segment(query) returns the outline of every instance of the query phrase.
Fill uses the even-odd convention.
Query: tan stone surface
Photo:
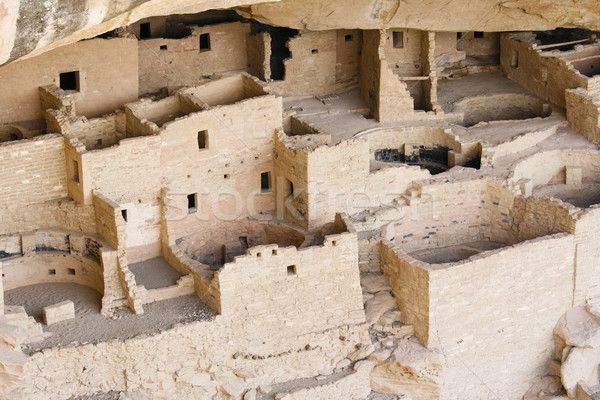
[[[62,321],[70,319],[75,318],[75,314],[74,305],[72,301],[68,300],[44,308],[43,311],[44,322],[48,325],[56,323]]]
[[[399,342],[398,346],[394,351],[391,358],[387,361],[375,367],[371,374],[371,386],[375,391],[400,395],[407,393],[416,399],[436,399],[440,398],[445,363],[441,349],[426,349],[416,342],[411,340],[404,340]]]

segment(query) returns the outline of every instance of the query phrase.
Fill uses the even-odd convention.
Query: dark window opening
[[[210,34],[208,33],[204,33],[206,34],[201,34],[199,38],[200,52],[210,51],[211,50],[210,39]]]
[[[200,149],[204,149],[208,148],[208,139],[207,134],[208,134],[207,130],[203,130],[198,132],[197,140],[198,142],[198,148]]]
[[[265,172],[261,173],[261,192],[263,193],[272,191],[271,190],[271,176],[270,172]]]
[[[462,38],[462,32],[457,32],[457,35],[456,33],[457,40],[463,39]]]
[[[272,255],[277,255],[278,254],[277,249],[273,249],[272,251]]]
[[[196,211],[197,205],[197,197],[196,193],[192,193],[192,194],[187,195],[188,207],[188,213],[191,213]]]
[[[404,47],[403,36],[403,32],[398,31],[394,31],[392,32],[393,44],[393,48],[402,48]]]
[[[76,273],[75,269],[69,268],[67,268],[67,274],[70,275],[76,275]]]
[[[512,50],[511,60],[511,64],[512,68],[516,68],[515,69],[519,67],[519,54],[517,50],[515,49]]]
[[[242,249],[243,250],[245,250],[249,248],[247,236],[241,236],[237,239],[239,239]]]
[[[293,276],[297,275],[297,272],[296,265],[289,265],[291,266],[287,266],[287,275],[289,276]]]
[[[337,246],[337,241],[333,240],[335,241],[332,241],[332,246]]]
[[[318,54],[318,49],[312,49],[311,52],[313,54]]]
[[[9,140],[12,141],[19,140],[19,139],[18,135],[17,135],[13,133],[12,132],[9,136]]]
[[[125,222],[127,222],[127,211],[126,209],[122,209],[121,212],[121,214]]]
[[[480,31],[474,31],[474,38],[484,38],[484,32]]]
[[[160,50],[166,50],[168,49],[167,45],[161,45],[160,48]]]
[[[48,269],[48,275],[56,275],[56,270],[54,269]]]
[[[78,183],[79,183],[79,168],[78,163],[76,160],[72,160],[72,165],[71,178],[73,182]]]
[[[224,179],[229,179],[230,175],[228,174],[224,174]]]
[[[271,51],[270,62],[271,74],[270,79],[275,80],[283,80],[285,75],[285,66],[284,61],[292,56],[287,44],[289,39],[297,35],[298,31],[293,29],[273,27],[264,27],[269,33],[271,37]]]
[[[349,35],[345,35],[344,40],[345,38],[345,42],[352,42],[353,40],[353,35],[351,34],[347,34]]]
[[[261,252],[257,252],[256,255],[258,257],[262,257],[262,253]]]
[[[286,196],[294,198],[294,187],[292,182],[288,180],[287,180],[286,194]]]
[[[59,85],[62,90],[69,91],[80,91],[79,78],[79,71],[72,71],[70,72],[60,73],[59,78],[60,83]]]
[[[140,26],[140,39],[146,39],[151,37],[151,32],[150,23],[148,22],[144,23],[141,23]]]

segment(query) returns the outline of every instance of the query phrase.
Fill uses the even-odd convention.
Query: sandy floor
[[[532,95],[516,83],[512,81],[499,72],[493,72],[491,73],[482,73],[470,75],[462,78],[447,80],[449,79],[440,80],[438,88],[438,99],[442,107],[445,112],[452,112],[455,102],[467,97],[473,97],[485,95],[510,93]]]
[[[140,262],[131,264],[128,266],[134,275],[138,285],[144,285],[146,289],[152,289],[176,285],[177,279],[180,279],[182,275],[168,264],[168,263],[163,257],[157,257]]]
[[[168,329],[175,324],[201,320],[211,320],[216,314],[213,310],[199,300],[195,294],[144,305],[144,315],[135,315],[128,309],[120,309],[115,314],[115,319],[100,316],[101,295],[91,288],[80,285],[64,283],[52,283],[31,285],[7,291],[5,295],[5,304],[24,306],[27,313],[35,318],[39,323],[42,319],[42,308],[66,300],[72,300],[75,305],[76,319],[60,322],[49,326],[43,325],[44,332],[50,332],[51,336],[38,343],[33,343],[24,348],[25,353],[31,354],[45,348],[74,344],[97,343],[117,339],[127,339],[143,334],[152,334]]]
[[[485,251],[497,249],[506,246],[506,243],[487,241],[477,241],[456,245],[422,250],[410,253],[409,255],[421,261],[431,264],[436,264],[451,263],[466,259],[474,255]]]

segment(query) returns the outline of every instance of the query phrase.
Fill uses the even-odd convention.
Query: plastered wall
[[[59,74],[64,72],[79,71],[80,91],[72,94],[78,114],[93,117],[108,113],[128,102],[135,101],[138,95],[138,73],[137,40],[121,38],[113,39],[95,39],[82,41],[50,51],[32,59],[23,60],[9,64],[0,68],[0,89],[3,94],[0,104],[0,122],[22,121],[40,119],[41,115],[38,87],[53,84],[59,86]]]

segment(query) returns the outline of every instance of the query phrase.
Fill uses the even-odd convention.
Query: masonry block
[[[582,181],[582,168],[580,167],[569,166],[565,166],[565,183],[568,185],[581,185]]]
[[[74,304],[71,300],[67,300],[50,306],[45,307],[43,310],[43,318],[46,325],[50,325],[54,323],[74,318],[75,314]]]

